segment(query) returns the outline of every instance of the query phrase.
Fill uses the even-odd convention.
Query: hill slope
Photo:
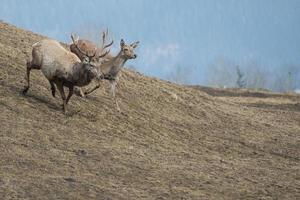
[[[0,28],[0,199],[20,198],[25,199],[163,199],[256,199],[260,198],[273,199],[299,199],[300,119],[299,96],[268,93],[260,95],[246,95],[242,92],[229,93],[213,89],[186,87],[144,76],[132,71],[124,70],[120,79],[117,92],[122,113],[118,113],[106,90],[108,86],[106,82],[101,89],[86,99],[73,96],[70,101],[69,113],[66,117],[61,110],[61,98],[53,98],[47,81],[39,71],[32,71],[32,86],[27,96],[20,95],[24,85],[25,63],[30,56],[31,45],[43,37],[2,22]]]

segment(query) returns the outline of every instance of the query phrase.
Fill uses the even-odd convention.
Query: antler
[[[110,50],[109,50],[107,51],[106,51],[102,54],[98,57],[100,58],[105,57],[109,52],[110,54]]]
[[[76,44],[78,43],[79,37],[77,35],[76,40],[74,34],[72,32],[71,36],[73,43]]]
[[[102,51],[107,48],[111,46],[112,45],[114,41],[112,40],[109,44],[105,45],[106,38],[108,34],[108,27],[105,32],[104,30],[102,33],[102,42],[101,49]],[[107,55],[110,51],[110,50],[106,51],[99,57],[103,57]]]
[[[73,42],[73,43],[79,52],[89,58],[89,62],[96,54],[96,51],[93,52],[95,53],[91,56],[90,56],[86,53],[81,50],[78,46],[78,38],[79,40],[78,36],[76,40],[75,41],[75,37],[73,33],[71,34],[71,38]]]

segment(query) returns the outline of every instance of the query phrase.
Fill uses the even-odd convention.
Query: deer
[[[82,60],[86,57],[85,54],[86,53],[83,53],[76,47],[79,47],[82,51],[91,53],[95,53],[96,55],[95,59],[91,60],[97,62],[101,62],[97,56],[98,55],[99,55],[104,51],[102,50],[106,49],[112,45],[114,41],[112,40],[109,44],[105,44],[106,38],[109,33],[107,28],[105,32],[104,30],[102,33],[102,38],[101,47],[98,48],[94,43],[89,40],[76,38],[75,41],[77,42],[77,46],[73,43],[69,46],[71,52],[72,52],[78,56],[80,60]],[[108,53],[101,59],[110,59],[112,56]],[[74,38],[74,35],[73,36]]]
[[[110,84],[110,92],[112,97],[113,97],[117,110],[120,111],[120,109],[116,98],[115,91],[116,82],[118,74],[123,67],[127,60],[137,58],[137,54],[134,53],[134,49],[138,46],[139,42],[139,41],[135,42],[131,44],[125,44],[125,40],[121,39],[120,44],[120,49],[119,53],[115,56],[113,56],[109,54],[106,55],[106,59],[104,59],[96,64],[99,74],[99,75],[96,80],[97,84],[92,88],[84,92],[79,88],[78,96],[85,97],[100,87],[100,84],[101,80],[108,80]],[[82,50],[85,50],[84,47],[86,46],[86,50],[88,50],[94,47],[92,46],[82,45]],[[104,45],[105,39],[105,35],[104,33],[102,39],[103,37],[102,47],[104,48],[108,45]],[[78,57],[82,57],[81,56],[71,49],[71,51],[75,53]],[[87,40],[83,40],[81,41],[85,41]],[[79,43],[80,39],[78,42]]]
[[[65,49],[58,41],[50,39],[44,39],[32,45],[32,59],[27,62],[26,77],[27,83],[24,88],[23,93],[25,96],[28,91],[30,87],[30,73],[32,69],[41,70],[43,74],[48,80],[50,84],[53,98],[54,96],[55,98],[56,88],[59,90],[63,103],[63,111],[66,115],[67,109],[67,105],[73,93],[74,86],[82,87],[89,84],[92,80],[96,78],[99,74],[94,62],[91,62],[92,59],[95,59],[96,55],[95,54],[91,55],[84,53],[78,46],[75,40],[73,35],[71,35],[74,44],[78,51],[82,53],[85,57],[82,61],[73,53]],[[110,51],[106,51],[97,57],[100,58],[105,57]],[[64,90],[66,86],[69,90],[68,96],[66,97]]]

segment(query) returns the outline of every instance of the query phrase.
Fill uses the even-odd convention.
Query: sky
[[[122,37],[129,42],[140,41],[140,45],[137,50],[138,58],[127,62],[127,66],[134,66],[139,72],[165,79],[169,78],[171,73],[178,67],[182,68],[183,73],[189,74],[189,84],[206,84],[207,73],[214,62],[220,58],[229,60],[240,65],[247,63],[255,62],[264,68],[275,70],[284,65],[290,64],[300,66],[300,0],[125,0],[88,0],[84,1],[80,0],[0,0],[0,19],[18,26],[47,36],[63,42],[70,42],[70,33],[75,32],[81,37],[88,38],[97,42],[101,39],[99,32],[108,27],[115,42],[113,49],[116,53],[119,49],[119,42]]]

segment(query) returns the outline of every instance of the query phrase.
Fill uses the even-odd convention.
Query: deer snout
[[[134,54],[133,57],[133,59],[137,58],[137,54]]]

